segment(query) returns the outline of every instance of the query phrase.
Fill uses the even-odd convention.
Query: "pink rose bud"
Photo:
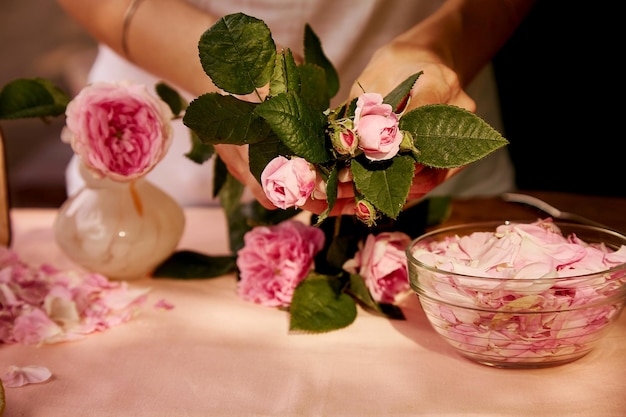
[[[358,148],[362,150],[367,158],[374,161],[392,159],[398,152],[403,139],[403,135],[398,126],[399,120],[396,114],[393,113],[391,105],[383,103],[383,98],[380,94],[374,93],[365,93],[358,98],[354,121],[354,128],[358,135]]]
[[[127,83],[94,83],[84,88],[66,107],[66,124],[61,136],[62,140],[70,145],[88,169],[96,175],[118,181],[125,181],[144,176],[164,157],[171,143],[172,135],[171,120],[173,116],[169,107],[161,100],[150,94],[144,85]]]
[[[316,181],[316,172],[312,165],[302,158],[296,157],[289,159],[282,156],[278,156],[268,163],[261,174],[261,184],[267,197],[273,204],[282,209],[286,209],[292,207],[299,207],[305,204],[315,189]]]
[[[342,122],[331,122],[331,130],[330,137],[335,151],[341,155],[347,155],[354,156],[358,143],[357,136],[353,129],[353,123],[349,120],[345,120]]]
[[[355,214],[359,220],[360,220],[365,224],[370,227],[374,226],[376,223],[377,215],[377,211],[373,205],[368,201],[364,199],[358,199],[355,205]]]

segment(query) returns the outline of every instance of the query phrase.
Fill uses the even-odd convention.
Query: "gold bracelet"
[[[125,12],[123,19],[122,34],[122,50],[126,58],[131,61],[128,44],[128,33],[131,21],[138,7],[142,0],[131,0],[128,7]]]

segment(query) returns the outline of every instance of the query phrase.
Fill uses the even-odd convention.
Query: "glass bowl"
[[[575,224],[555,222],[548,219],[534,222],[484,222],[447,227],[427,233],[412,241],[407,250],[410,283],[432,327],[461,355],[484,365],[506,368],[539,368],[559,365],[575,361],[590,352],[617,319],[624,306],[626,298],[626,236],[611,230]]]

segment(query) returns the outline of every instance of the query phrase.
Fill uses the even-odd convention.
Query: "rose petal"
[[[164,299],[159,299],[154,305],[155,308],[165,309],[166,310],[170,310],[174,308],[175,306]]]
[[[8,367],[8,371],[1,377],[4,387],[14,388],[23,386],[29,384],[45,382],[53,375],[47,367],[31,365],[23,367],[13,365]]]

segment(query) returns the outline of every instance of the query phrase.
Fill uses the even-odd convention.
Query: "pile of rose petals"
[[[626,283],[626,269],[618,268],[626,263],[626,245],[614,251],[601,244],[589,244],[573,234],[566,237],[550,218],[529,224],[502,224],[491,232],[477,232],[462,236],[451,236],[439,241],[426,241],[412,248],[412,254],[415,259],[440,271],[420,272],[419,282],[422,306],[438,332],[457,348],[469,354],[487,355],[505,361],[522,361],[528,358],[562,357],[566,358],[589,350],[602,331],[619,313],[624,303],[624,287]]]
[[[101,331],[130,320],[147,297],[148,288],[139,289],[129,288],[124,281],[111,281],[99,274],[60,270],[49,265],[35,267],[23,262],[15,252],[6,248],[0,248],[0,343],[49,344],[74,340],[97,331]]]

